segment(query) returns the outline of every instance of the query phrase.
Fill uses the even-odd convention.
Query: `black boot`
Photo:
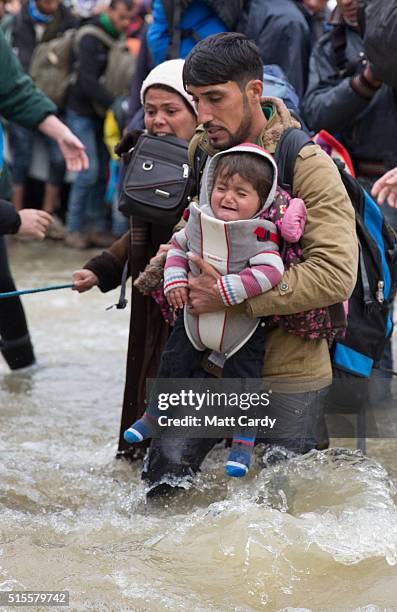
[[[28,333],[22,337],[12,340],[4,340],[0,341],[0,351],[11,370],[17,370],[32,365],[35,361],[35,357],[33,347]]]

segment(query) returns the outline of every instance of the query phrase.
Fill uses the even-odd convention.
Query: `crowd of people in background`
[[[180,45],[171,37],[174,3],[146,0],[30,0],[26,2],[12,1],[0,3],[1,28],[27,74],[31,73],[34,54],[40,46],[64,35],[66,31],[92,25],[104,31],[116,42],[122,38],[136,63],[128,97],[118,97],[108,89],[103,78],[111,47],[88,30],[74,46],[71,62],[75,76],[58,113],[84,143],[90,162],[90,169],[76,177],[66,174],[62,156],[54,142],[12,122],[5,124],[9,147],[9,160],[13,184],[12,201],[17,211],[31,205],[33,193],[36,206],[52,215],[53,219],[48,238],[63,240],[70,248],[107,247],[127,230],[128,222],[117,210],[117,193],[119,174],[119,165],[112,148],[126,128],[143,129],[141,103],[139,97],[140,86],[151,68],[172,57],[185,57],[198,39],[213,33],[232,30],[242,31],[257,42],[267,64],[276,64],[281,67],[303,102],[309,74],[309,55],[315,41],[326,29],[330,10],[325,0],[307,0],[300,2],[285,0],[275,3],[240,0],[226,3],[197,1],[182,3]],[[44,173],[46,179],[37,186],[32,180],[31,172],[33,152],[40,150],[39,175]],[[277,28],[283,30],[288,37],[280,46]]]

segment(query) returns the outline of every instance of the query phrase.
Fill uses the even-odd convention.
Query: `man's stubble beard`
[[[243,95],[243,111],[244,115],[240,125],[237,130],[234,134],[229,134],[229,139],[227,143],[222,146],[222,151],[239,145],[248,140],[248,136],[251,130],[250,130],[252,122],[252,113],[249,106],[247,97],[245,93]]]

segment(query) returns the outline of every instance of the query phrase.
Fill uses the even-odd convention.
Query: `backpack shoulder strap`
[[[172,16],[172,21],[169,22],[170,42],[168,47],[167,58],[168,60],[175,59],[180,57],[181,33],[181,21],[182,11],[181,0],[172,0],[169,4],[171,5],[170,8]]]
[[[52,20],[47,25],[44,32],[39,44],[42,43],[48,42],[59,35],[59,32],[58,32],[61,21],[61,12],[59,7]]]
[[[279,177],[279,185],[291,194],[293,193],[293,182],[295,163],[301,149],[305,146],[314,144],[310,138],[303,130],[296,128],[288,128],[284,132],[279,140],[274,154],[274,158],[278,167]]]
[[[76,49],[80,41],[84,35],[88,34],[92,35],[98,39],[108,47],[110,48],[114,47],[117,43],[114,39],[103,30],[96,26],[91,24],[87,24],[78,29],[76,35],[75,39],[75,43]]]
[[[192,170],[192,174],[194,185],[196,189],[198,195],[200,188],[200,183],[201,175],[205,165],[208,158],[208,153],[200,147],[200,142],[202,139],[203,131],[197,131],[190,142],[188,150],[188,163]]]

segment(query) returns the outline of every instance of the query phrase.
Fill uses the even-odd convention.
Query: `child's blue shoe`
[[[246,453],[239,451],[234,451],[232,450],[229,456],[226,466],[226,472],[229,476],[234,477],[244,477],[247,473],[250,467],[251,455],[250,453]]]
[[[145,413],[142,418],[134,423],[124,432],[123,436],[126,441],[130,443],[137,443],[147,439],[153,437],[155,430],[154,425],[155,419],[154,419]]]

